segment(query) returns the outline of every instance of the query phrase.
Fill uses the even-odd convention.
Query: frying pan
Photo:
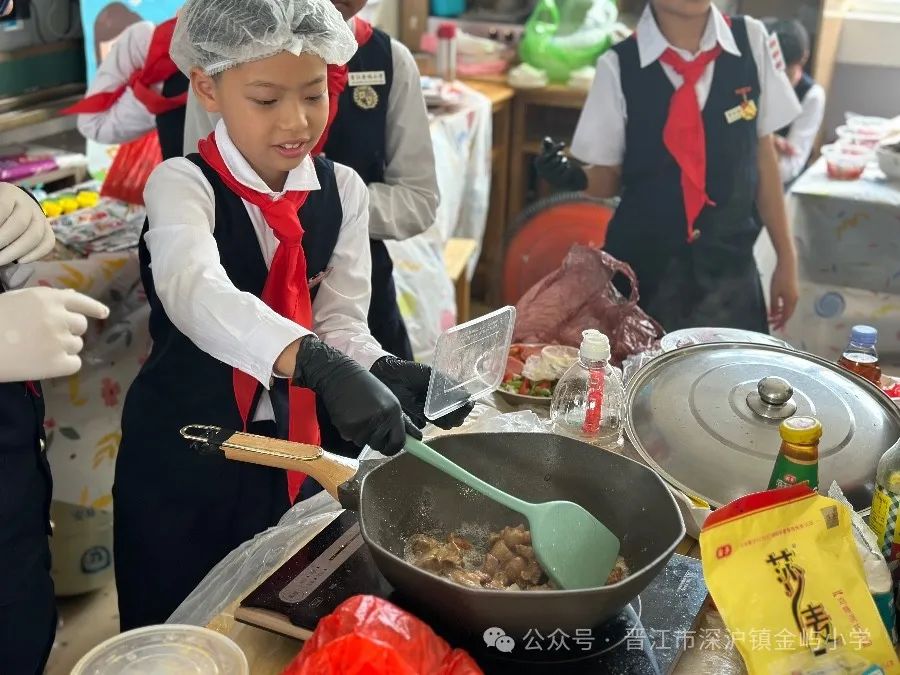
[[[409,564],[404,558],[404,546],[409,535],[427,533],[445,538],[452,530],[479,543],[490,532],[523,522],[522,516],[485,497],[405,452],[389,459],[356,461],[332,455],[314,447],[223,430],[190,435],[185,431],[209,428],[194,426],[181,431],[188,438],[221,448],[230,459],[302,471],[313,477],[345,507],[358,512],[362,534],[380,571],[397,590],[443,621],[479,637],[489,628],[498,627],[513,637],[522,637],[533,628],[546,635],[560,628],[571,636],[575,629],[593,629],[617,614],[660,573],[686,532],[679,509],[664,482],[650,469],[629,459],[560,435],[529,433],[496,433],[462,434],[433,439],[428,444],[464,468],[507,492],[529,501],[570,500],[580,504],[607,525],[621,540],[621,551],[632,573],[619,583],[588,590],[515,592],[472,588],[458,585]]]

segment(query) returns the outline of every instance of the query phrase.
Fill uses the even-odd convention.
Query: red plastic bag
[[[332,613],[320,621],[314,632],[294,661],[284,670],[282,675],[482,675],[482,671],[465,651],[452,648],[419,619],[383,599],[366,595],[357,595],[344,602]]]
[[[599,249],[576,244],[571,249],[560,267],[532,287],[516,304],[517,317],[513,340],[518,343],[559,344],[580,347],[583,330],[598,329],[609,337],[612,350],[612,362],[618,366],[629,356],[652,349],[664,333],[660,324],[646,314],[638,305],[638,281],[631,267]],[[631,296],[626,300],[611,282],[617,274],[623,274],[630,282]]]
[[[163,161],[157,131],[153,130],[136,140],[120,145],[101,187],[101,195],[132,204],[144,205],[143,192],[148,178],[157,165]]]

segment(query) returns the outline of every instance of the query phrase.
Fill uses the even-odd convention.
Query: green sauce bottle
[[[805,416],[796,416],[783,421],[779,429],[782,440],[782,444],[769,481],[768,489],[788,487],[806,482],[813,489],[818,489],[818,444],[822,434],[822,426],[816,418]]]

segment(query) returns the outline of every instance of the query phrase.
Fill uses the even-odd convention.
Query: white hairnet
[[[330,0],[187,0],[179,13],[169,55],[183,73],[188,74],[195,66],[212,75],[242,63],[267,58],[284,50],[297,55],[304,52],[316,54],[328,64],[344,65],[353,55],[358,47],[353,33]]]

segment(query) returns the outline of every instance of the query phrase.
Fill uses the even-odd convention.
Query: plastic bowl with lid
[[[839,180],[856,180],[862,175],[867,165],[873,158],[874,154],[872,149],[861,145],[839,144],[822,146],[821,152],[826,160],[828,178]]]
[[[836,128],[836,133],[839,143],[847,144],[862,145],[874,149],[884,137],[887,131],[887,127],[862,127],[852,128],[848,125],[844,125]]]
[[[73,668],[70,675],[150,675],[176,673],[183,675],[250,675],[250,669],[246,657],[238,646],[228,638],[212,630],[195,626],[174,624],[170,625],[151,626],[122,633],[102,643],[86,654]]]
[[[891,124],[891,120],[881,117],[851,114],[846,116],[846,126],[852,130],[866,134],[879,134],[883,137],[887,132]]]

